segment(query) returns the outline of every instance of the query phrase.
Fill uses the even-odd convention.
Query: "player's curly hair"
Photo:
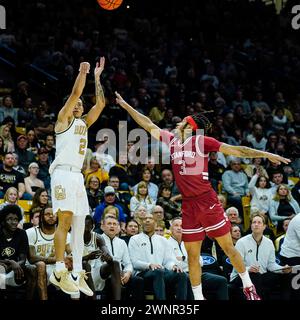
[[[212,127],[212,124],[208,118],[202,113],[198,113],[191,116],[196,123],[199,129],[203,129],[205,134],[209,133]]]

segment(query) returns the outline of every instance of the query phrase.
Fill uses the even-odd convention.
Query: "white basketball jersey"
[[[56,154],[55,159],[51,165],[49,170],[50,174],[51,174],[56,166],[61,165],[66,165],[74,167],[81,170],[82,168],[86,153],[88,140],[87,130],[88,128],[86,123],[83,119],[79,118],[74,118],[67,129],[61,132],[56,133]]]
[[[96,233],[95,232],[91,232],[91,239],[89,243],[88,244],[84,244],[84,247],[83,256],[85,256],[90,253],[94,251],[99,249],[97,245],[96,237]],[[90,265],[93,267],[100,263],[100,259],[89,260]]]
[[[28,238],[29,245],[31,245],[35,247],[36,255],[41,256],[46,258],[55,256],[54,237],[54,233],[50,235],[43,233],[39,227],[33,227],[26,230]],[[70,244],[70,235],[68,232],[67,237],[66,244]]]

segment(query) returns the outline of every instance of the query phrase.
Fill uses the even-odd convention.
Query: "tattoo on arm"
[[[104,103],[105,101],[104,93],[103,89],[99,80],[98,79],[95,83],[96,100],[96,102],[100,102]]]
[[[248,147],[242,146],[240,148],[239,146],[240,156],[241,157],[255,158],[266,157],[267,155],[267,153],[262,151],[256,150]]]

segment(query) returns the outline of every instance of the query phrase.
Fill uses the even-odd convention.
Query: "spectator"
[[[241,218],[239,216],[239,212],[237,208],[233,207],[229,207],[225,212],[229,220],[232,224],[238,224],[238,226],[241,222]]]
[[[0,198],[3,198],[5,193],[9,187],[15,187],[18,191],[19,200],[23,198],[28,200],[32,197],[26,194],[25,193],[25,189],[24,178],[22,174],[15,170],[13,168],[15,161],[14,157],[12,153],[7,153],[4,158],[3,163],[3,168],[0,168]]]
[[[243,92],[242,90],[238,90],[236,93],[236,99],[232,102],[232,106],[234,110],[238,105],[242,105],[243,109],[243,113],[246,114],[251,114],[251,109],[250,105],[248,101],[244,99]]]
[[[14,165],[13,169],[14,169],[20,173],[21,173],[24,178],[26,176],[26,172],[24,168],[20,165],[19,166],[18,160],[19,158],[17,154],[16,153],[12,153],[14,157]]]
[[[27,131],[26,135],[28,143],[27,146],[27,151],[29,151],[33,153],[36,157],[39,148],[41,147],[39,142],[36,137],[35,133],[33,129],[27,129]]]
[[[247,140],[255,149],[265,151],[266,149],[267,140],[264,136],[263,132],[263,128],[262,125],[258,124],[255,124],[253,128],[253,133],[247,136]]]
[[[133,218],[138,222],[139,226],[139,232],[143,231],[142,230],[142,228],[143,222],[145,218],[147,213],[147,208],[141,205],[139,206],[138,206],[133,215]]]
[[[54,161],[55,157],[56,150],[54,146],[55,142],[55,140],[54,135],[50,133],[46,135],[45,146],[45,148],[48,152],[48,159],[50,164]]]
[[[251,206],[251,210],[255,208],[259,209],[262,213],[266,213],[269,212],[270,204],[270,202],[272,198],[272,192],[270,188],[270,184],[266,176],[263,175],[263,170],[259,169],[256,174],[252,177],[248,185],[250,193],[252,197],[250,204]]]
[[[239,225],[237,224],[232,224],[231,229],[231,234],[232,240],[234,245],[236,245],[237,241],[241,238],[242,232],[242,231]]]
[[[165,214],[166,220],[171,220],[176,216],[180,215],[181,213],[181,208],[176,202],[171,200],[171,188],[169,184],[163,183],[162,183],[159,190],[157,204],[158,206],[162,207],[163,210]]]
[[[4,152],[14,152],[15,150],[15,145],[10,132],[10,129],[8,125],[2,125],[0,128],[0,135],[3,140],[3,148]]]
[[[164,119],[166,110],[167,110],[166,104],[166,100],[164,98],[160,98],[157,103],[157,106],[154,107],[150,110],[149,117],[153,122],[157,124]]]
[[[126,287],[126,289],[130,291],[132,295],[133,300],[138,300],[143,299],[144,291],[143,281],[142,278],[133,274],[133,268],[132,263],[130,259],[128,248],[125,241],[117,237],[120,228],[118,220],[115,218],[107,216],[103,221],[102,227],[103,231],[103,238],[107,247],[109,252],[114,260],[118,261],[119,265],[119,269],[121,273],[121,284]]]
[[[27,170],[30,163],[35,162],[35,156],[32,152],[27,150],[28,140],[26,136],[24,135],[20,135],[17,139],[17,144],[16,151],[15,151],[19,158],[19,164],[26,170]]]
[[[244,171],[250,179],[256,174],[257,174],[259,170],[263,176],[267,178],[269,178],[267,172],[263,166],[262,163],[262,159],[260,158],[253,158],[252,160],[253,164],[251,164],[247,165]]]
[[[15,108],[13,104],[13,100],[12,100],[11,96],[4,96],[2,99],[2,103],[1,110],[3,113],[3,117],[4,118],[0,119],[2,123],[5,118],[10,117],[11,117],[17,125],[18,121],[18,108]]]
[[[264,299],[269,299],[270,290],[274,290],[278,285],[281,288],[280,293],[283,300],[288,299],[289,293],[289,285],[288,278],[274,272],[278,270],[282,270],[282,273],[287,273],[291,272],[291,268],[286,269],[282,269],[282,267],[275,262],[275,249],[271,240],[262,235],[263,234],[266,224],[264,216],[260,214],[256,214],[252,216],[251,223],[252,234],[250,234],[238,240],[235,247],[240,253],[246,266],[249,270],[249,275],[257,290],[257,293]],[[239,278],[237,272],[234,268],[231,277],[231,283],[239,288],[242,284]]]
[[[300,207],[300,178],[299,180],[292,189],[291,192],[292,195],[294,199],[298,202],[298,203]]]
[[[50,191],[50,182],[49,165],[50,167],[49,158],[49,153],[47,149],[43,147],[38,150],[38,158],[39,172],[37,177],[44,182],[45,188]]]
[[[139,224],[136,220],[132,219],[127,222],[126,223],[125,229],[126,235],[121,237],[126,243],[128,246],[130,238],[134,235],[138,234],[139,232]]]
[[[148,213],[149,212],[150,213],[155,204],[155,202],[151,200],[151,199],[148,193],[148,190],[146,182],[143,181],[139,183],[137,189],[137,193],[131,198],[130,203],[130,210],[132,214],[134,213],[138,206],[139,207],[141,205],[145,207],[146,207]]]
[[[181,196],[177,187],[172,171],[169,169],[163,169],[161,172],[161,178],[162,182],[170,185],[171,187],[172,192],[171,197],[172,201],[177,201],[181,200]]]
[[[96,176],[100,182],[101,185],[103,182],[107,182],[108,178],[109,178],[108,173],[103,170],[100,166],[99,162],[97,161],[96,157],[93,157],[90,161],[90,169],[87,169],[84,173],[86,183],[86,185],[91,176]]]
[[[174,253],[177,260],[183,271],[187,273],[189,272],[187,251],[186,251],[184,243],[182,240],[182,220],[179,216],[171,221],[171,226],[170,230],[171,232],[171,236],[168,241],[170,248]],[[213,294],[216,300],[229,300],[227,281],[225,277],[221,276],[211,273],[207,272],[203,272],[201,276],[202,278],[203,290],[205,294],[211,295]],[[190,282],[188,279],[188,300],[194,300],[194,298]],[[203,267],[203,260],[200,255],[200,263]]]
[[[292,219],[288,218],[284,220],[283,221],[283,229],[284,233],[276,238],[274,243],[275,245],[276,252],[279,253],[281,251],[281,247],[282,245],[287,232],[289,224],[291,220]]]
[[[282,221],[289,217],[292,218],[300,212],[300,208],[297,202],[291,196],[291,194],[287,186],[281,183],[277,188],[276,194],[270,203],[270,209],[269,214],[273,224],[277,226],[277,232],[283,232]]]
[[[176,292],[176,299],[181,300],[185,300],[187,297],[187,276],[178,265],[178,263],[168,245],[168,240],[155,234],[155,229],[156,223],[151,214],[147,213],[143,222],[143,233],[132,236],[129,242],[129,252],[134,269],[134,274],[144,279],[145,289],[153,290],[156,300],[166,300],[166,289],[170,287]]]
[[[29,176],[24,179],[25,185],[25,191],[33,197],[35,193],[38,188],[45,188],[43,181],[37,178],[39,171],[39,167],[37,163],[35,162],[33,162],[28,166]]]
[[[30,126],[34,128],[37,138],[40,139],[45,140],[45,139],[48,134],[52,134],[54,131],[54,127],[53,123],[50,122],[49,117],[46,116],[46,110],[44,106],[40,105],[36,110],[34,119],[31,121]]]
[[[35,193],[32,199],[32,202],[31,211],[37,208],[43,209],[44,208],[49,204],[49,196],[47,190],[44,188],[38,188]]]
[[[244,196],[249,194],[248,181],[246,174],[242,171],[241,167],[241,163],[239,159],[235,159],[230,161],[231,170],[225,171],[222,178],[223,187],[224,191],[228,193],[227,198],[227,202],[238,209],[241,216],[242,212],[243,214],[241,198]]]
[[[210,152],[209,156],[208,169],[209,176],[212,186],[217,193],[218,193],[218,186],[221,184],[222,180],[222,174],[224,173],[225,169],[225,167],[217,161],[218,157],[218,156],[217,152]]]
[[[151,182],[152,177],[151,176],[151,172],[149,169],[145,168],[142,171],[142,177],[141,181],[145,182],[147,184],[148,194],[151,199],[154,203],[157,201],[158,191],[158,186],[155,184]],[[137,193],[138,185],[137,183],[132,189],[135,195]]]
[[[21,229],[17,228],[17,226],[22,219],[22,214],[20,208],[16,205],[6,205],[0,212],[0,222],[1,226],[0,231],[0,263],[5,271],[5,284],[10,286],[17,287],[25,283],[26,281],[26,299],[31,300],[33,299],[36,282],[36,270],[30,267],[25,265],[28,252],[28,239],[25,231]]]
[[[120,205],[116,203],[116,198],[114,188],[110,186],[106,186],[104,190],[104,201],[96,207],[94,216],[93,217],[94,220],[96,225],[98,225],[100,221],[105,208],[110,205],[113,206],[117,207],[119,211],[119,220],[121,224],[121,228],[123,233],[125,231],[125,227],[126,217],[121,206]]]
[[[93,175],[91,175],[88,180],[87,182],[87,186],[86,190],[88,199],[89,206],[92,214],[93,212],[94,214],[95,209],[100,203],[103,197],[103,192],[100,188],[100,182],[98,177]]]

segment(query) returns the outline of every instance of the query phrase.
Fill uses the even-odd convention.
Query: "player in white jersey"
[[[56,226],[57,222],[57,216],[53,211],[52,207],[48,206],[41,211],[40,216],[40,222],[38,227],[33,227],[26,230],[28,238],[29,246],[29,252],[28,259],[30,263],[35,265],[37,269],[38,292],[41,300],[48,300],[47,290],[47,286],[49,278],[53,271],[55,267],[55,259],[54,236]],[[70,243],[70,235],[68,232],[65,248],[65,254],[71,254]]]
[[[56,266],[55,270],[50,277],[50,282],[58,287],[63,291],[69,294],[79,294],[80,291],[87,295],[92,296],[93,292],[88,286],[85,280],[86,276],[85,272],[82,267],[82,259],[84,243],[83,238],[85,221],[85,217],[89,212],[88,201],[84,185],[84,180],[81,171],[85,156],[87,147],[87,129],[97,120],[105,105],[105,97],[100,82],[100,76],[104,68],[105,59],[102,57],[96,67],[94,72],[96,93],[96,103],[84,118],[82,117],[83,111],[83,104],[80,98],[85,85],[87,73],[89,73],[90,67],[89,63],[85,62],[80,64],[79,74],[76,80],[71,94],[63,107],[59,112],[57,121],[55,126],[56,140],[56,155],[55,159],[51,165],[49,171],[51,175],[51,190],[53,210],[58,214],[58,227],[55,233],[54,241],[56,256]],[[73,259],[73,270],[70,274],[65,266],[64,259],[64,248],[66,237],[71,226],[71,247]]]

